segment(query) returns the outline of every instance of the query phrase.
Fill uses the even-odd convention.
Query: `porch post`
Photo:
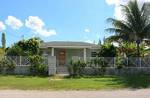
[[[52,46],[51,52],[51,56],[54,56],[54,48]]]
[[[86,62],[86,48],[84,48],[83,52],[84,62]]]

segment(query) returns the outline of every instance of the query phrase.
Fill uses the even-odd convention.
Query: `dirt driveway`
[[[111,91],[113,90],[109,91],[30,91],[14,90],[0,90],[0,98],[150,98],[150,89],[141,89],[139,90],[119,90]]]

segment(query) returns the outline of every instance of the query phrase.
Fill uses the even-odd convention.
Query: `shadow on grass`
[[[150,86],[150,74],[149,76],[147,75],[140,75],[138,76],[127,76],[121,77],[121,82],[124,83],[126,87],[134,88],[138,88],[136,89],[141,88],[149,88]],[[117,81],[118,81],[118,80],[117,79]]]
[[[150,88],[150,75],[131,75],[129,76],[111,76],[112,79],[109,80],[109,82],[107,82],[108,80],[107,81],[105,80],[102,82],[106,81],[108,84],[107,83],[108,87],[110,85],[122,85],[126,88],[137,89],[146,88]],[[104,76],[104,78],[108,78],[107,77]],[[111,77],[108,76],[109,79]],[[95,80],[98,81],[100,80]]]
[[[108,86],[119,85],[124,85],[122,86],[126,88],[137,89],[146,88],[150,88],[150,75],[134,75],[118,76],[113,75],[115,76],[112,75],[112,76],[107,75],[109,76],[89,76],[73,77],[64,77],[68,79],[69,78],[79,79],[82,78],[87,78],[92,79],[93,77],[94,81],[103,82],[103,83],[105,82]],[[96,78],[98,79],[95,79]],[[105,79],[102,79],[103,78]]]

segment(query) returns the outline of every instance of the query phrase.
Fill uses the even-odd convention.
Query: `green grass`
[[[40,77],[22,76],[0,76],[0,89],[13,89],[30,90],[93,90],[110,89],[116,89],[133,88],[150,88],[150,76],[146,75],[143,75],[139,76],[112,76],[94,77],[74,78],[64,78],[59,80],[55,79],[49,79],[52,77]]]

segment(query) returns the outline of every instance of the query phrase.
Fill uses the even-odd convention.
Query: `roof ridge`
[[[52,41],[48,42],[42,42],[46,44],[49,43],[70,43],[75,44],[75,43],[88,44],[93,45],[97,45],[97,44],[85,42],[79,41]]]

